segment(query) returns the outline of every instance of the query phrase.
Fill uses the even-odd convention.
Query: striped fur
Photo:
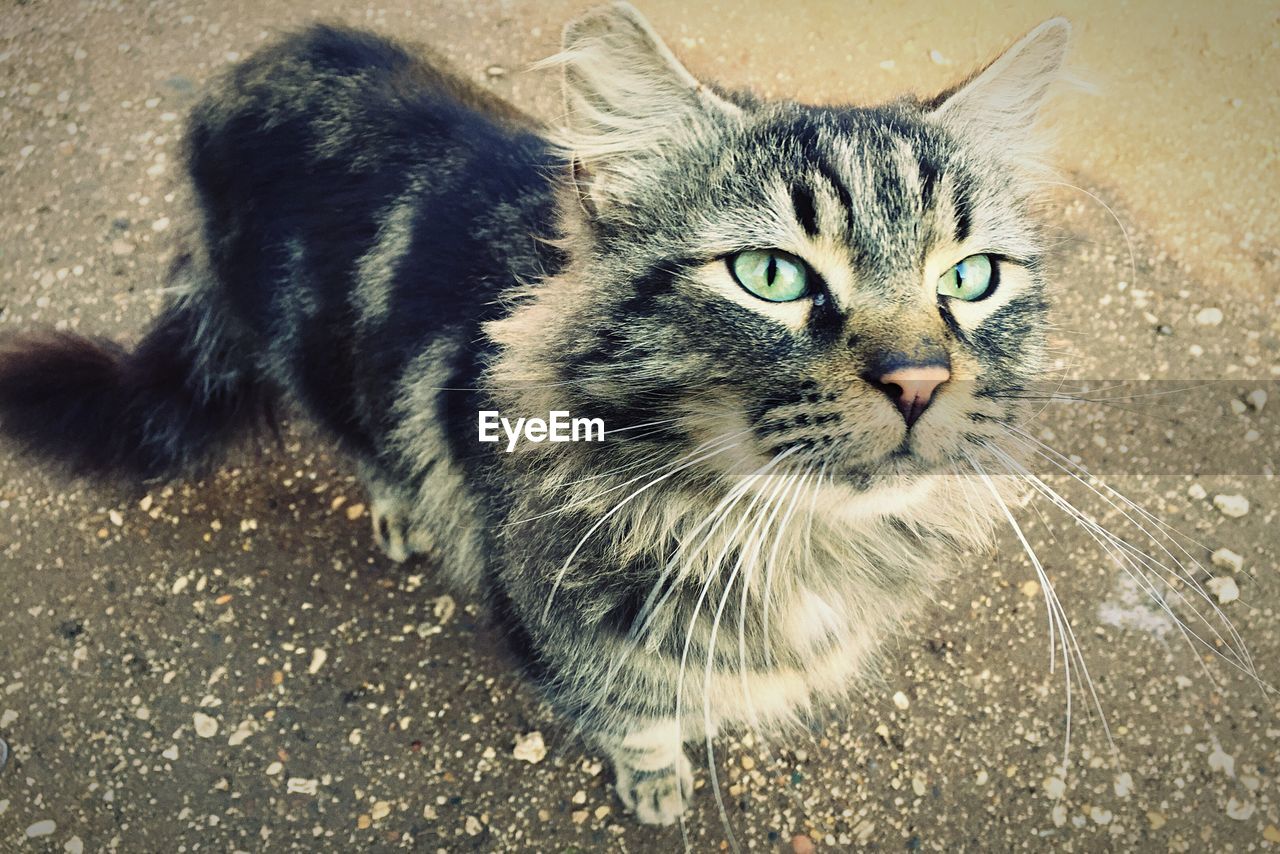
[[[284,394],[355,455],[372,495],[375,537],[395,560],[428,551],[461,589],[482,594],[545,695],[616,762],[620,796],[645,822],[672,823],[692,791],[682,742],[737,724],[784,728],[814,704],[845,693],[869,667],[881,638],[918,607],[953,560],[987,540],[991,498],[955,472],[1018,415],[1006,393],[1032,379],[1042,359],[1045,300],[1030,175],[1037,167],[1033,117],[1061,63],[1067,26],[1050,21],[952,95],[869,107],[815,107],[724,92],[696,81],[629,5],[597,9],[566,28],[564,125],[548,131],[430,62],[372,35],[323,26],[299,32],[232,69],[191,114],[187,160],[200,223],[175,278],[175,301],[135,352],[67,336],[14,339],[0,351],[0,425],[32,450],[86,472],[173,476],[209,456],[263,399]],[[606,421],[605,443],[523,445],[512,455],[476,441],[478,409],[536,416],[557,409]],[[779,248],[803,259],[821,281],[820,299],[768,304],[735,285],[724,258],[757,248]],[[867,376],[873,365],[922,353],[945,355],[953,377],[913,428]],[[951,264],[977,251],[1000,256],[1000,291],[984,303],[942,305],[932,284]],[[996,123],[1000,146],[974,130]]]

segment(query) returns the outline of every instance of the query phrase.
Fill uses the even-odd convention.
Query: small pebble
[[[312,779],[294,777],[288,779],[286,785],[286,791],[291,794],[298,794],[315,795],[318,790],[318,780]]]
[[[1263,831],[1263,838],[1268,841],[1274,843],[1280,843],[1280,828],[1273,824],[1270,824],[1265,827]]]
[[[314,648],[311,661],[308,667],[308,673],[313,675],[318,673],[327,660],[328,654],[326,650],[322,648]]]
[[[192,715],[196,734],[202,738],[211,738],[217,734],[218,728],[218,724],[217,720],[201,712],[196,712]]]
[[[812,854],[816,851],[816,847],[813,841],[807,835],[801,834],[797,834],[791,840],[791,847],[793,854]]]
[[[433,608],[433,613],[440,624],[444,624],[450,621],[456,612],[456,602],[451,596],[445,594],[432,600]]]
[[[1047,796],[1051,799],[1056,800],[1060,798],[1065,794],[1066,788],[1065,781],[1058,777],[1055,776],[1044,779],[1043,787]]]
[[[72,836],[63,846],[65,854],[83,854],[84,848],[84,842],[77,836]]]
[[[1227,802],[1226,811],[1227,815],[1234,820],[1245,821],[1249,819],[1254,815],[1256,808],[1255,803],[1251,800],[1241,800],[1235,797],[1231,797]]]
[[[1215,595],[1221,605],[1236,601],[1239,597],[1239,589],[1235,579],[1229,576],[1211,578],[1206,584],[1207,588]]]
[[[364,514],[365,506],[363,503],[357,503],[347,507],[346,511],[346,515],[348,519],[353,521],[359,518]]]
[[[1202,500],[1207,496],[1207,492],[1201,484],[1195,483],[1190,486],[1187,491],[1188,496],[1196,500]]]
[[[1219,771],[1230,777],[1235,777],[1235,772],[1234,757],[1223,750],[1221,745],[1215,741],[1214,749],[1206,759],[1211,770],[1215,771]]]
[[[1161,812],[1154,810],[1148,810],[1147,816],[1151,829],[1158,830],[1166,824],[1167,820],[1165,816]]]
[[[377,801],[373,806],[370,813],[372,819],[377,820],[384,818],[391,813],[391,807],[388,801]]]
[[[1265,406],[1268,398],[1267,392],[1262,389],[1255,389],[1247,395],[1246,399],[1249,405],[1256,411],[1261,412]]]
[[[1204,308],[1195,315],[1195,322],[1200,325],[1215,326],[1221,323],[1223,319],[1223,314],[1221,310],[1217,308]]]
[[[499,65],[491,65],[486,68],[486,74],[492,78],[499,78],[505,76],[507,72],[505,68]]]
[[[1220,494],[1214,496],[1213,504],[1222,514],[1231,518],[1239,518],[1244,516],[1249,512],[1250,504],[1247,498],[1238,494]]]
[[[513,751],[513,757],[531,764],[537,764],[545,758],[547,752],[543,736],[540,731],[533,731],[518,738]]]
[[[465,823],[465,829],[467,834],[471,836],[478,836],[483,830],[483,824],[476,816],[467,816]],[[576,812],[575,819],[576,821]]]
[[[899,691],[893,695],[892,699],[895,706],[900,710],[907,710],[910,704],[909,699],[903,692]]]
[[[32,839],[47,836],[53,834],[56,829],[56,823],[50,819],[46,819],[34,823],[27,827],[25,832],[27,837]]]
[[[1227,548],[1219,548],[1212,553],[1211,558],[1211,563],[1215,566],[1221,568],[1229,569],[1234,572],[1240,572],[1243,566],[1243,556]]]
[[[230,736],[228,740],[228,745],[234,747],[242,744],[257,731],[257,725],[251,720],[245,720],[239,724],[237,728]]]
[[[1130,772],[1123,772],[1115,777],[1113,784],[1113,788],[1117,796],[1122,798],[1126,798],[1133,792],[1133,780]]]

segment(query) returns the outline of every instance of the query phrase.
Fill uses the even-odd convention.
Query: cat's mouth
[[[963,450],[957,446],[945,452],[933,443],[925,443],[928,447],[928,453],[923,451],[918,440],[909,432],[896,447],[876,457],[859,456],[827,459],[825,466],[834,479],[843,481],[860,489],[870,489],[888,482],[928,475],[954,473],[959,469]]]

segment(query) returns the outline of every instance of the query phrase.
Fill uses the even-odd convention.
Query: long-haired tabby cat
[[[173,267],[169,305],[134,349],[64,333],[27,333],[0,350],[0,420],[9,437],[81,474],[168,477],[197,467],[281,394],[330,431],[357,460],[372,496],[374,537],[394,560],[426,552],[461,589],[483,596],[544,695],[615,763],[618,794],[643,822],[675,822],[692,792],[684,744],[727,725],[784,726],[813,704],[847,692],[893,625],[918,608],[952,560],[986,540],[993,494],[961,475],[1017,413],[1010,395],[1041,367],[1045,305],[1039,230],[1031,212],[1040,152],[1035,115],[1059,75],[1070,29],[1062,19],[1043,23],[980,73],[942,95],[867,108],[764,101],[695,80],[632,7],[620,3],[587,13],[564,31],[564,118],[548,130],[440,67],[370,34],[323,26],[300,31],[231,70],[191,114],[186,158],[200,216]],[[605,422],[604,442],[481,443],[477,414],[491,409],[513,420],[560,411]]]

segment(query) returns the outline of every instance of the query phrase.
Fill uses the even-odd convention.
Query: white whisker
[[[548,618],[553,598],[574,560],[589,538],[612,517],[618,513],[631,501],[648,490],[678,473],[738,446],[739,442],[703,455],[674,469],[648,482],[627,496],[595,522],[573,548],[554,580],[542,617],[545,622]]]
[[[758,721],[749,687],[746,647],[746,618],[749,594],[759,561],[761,548],[789,493],[802,481],[804,476],[799,474],[787,475],[772,494],[761,513],[769,512],[769,516],[760,527],[753,538],[743,550],[751,552],[751,561],[743,580],[738,625],[739,647],[739,669],[744,699],[747,710],[747,720],[754,726]],[[779,525],[775,538],[780,537],[784,529]]]
[[[681,735],[683,687],[688,658],[699,615],[716,574],[716,569],[720,567],[730,548],[737,540],[761,494],[757,492],[753,496],[737,524],[712,562],[708,566],[706,576],[690,617],[677,674],[674,718],[677,723],[677,739],[682,743],[683,739]],[[714,660],[714,643],[724,605],[743,561],[744,555],[740,553],[733,570],[725,585],[725,592],[713,623],[707,649],[708,668]],[[756,478],[763,476],[770,469],[795,452],[797,448],[793,446],[772,459],[755,474]],[[710,771],[723,821],[728,831],[728,819],[712,762]],[[712,735],[709,728],[710,722],[708,710],[703,723],[708,727],[707,736],[709,745]],[[730,838],[736,852],[736,843],[730,831]]]
[[[969,461],[984,483],[999,506],[1031,562],[1041,582],[1046,598],[1047,607],[1057,612],[1064,663],[1064,671],[1067,684],[1066,697],[1066,730],[1064,740],[1063,769],[1067,769],[1069,761],[1072,711],[1070,677],[1071,658],[1074,657],[1079,668],[1077,678],[1082,681],[1097,710],[1109,745],[1114,749],[1114,744],[1107,721],[1092,679],[1089,674],[1083,653],[1070,622],[1053,589],[1052,584],[1037,555],[995,485],[976,459],[969,457]]]
[[[1264,688],[1270,688],[1260,678],[1254,669],[1251,659],[1221,635],[1214,624],[1175,587],[1169,586],[1170,592],[1192,612],[1207,627],[1227,653],[1198,633],[1175,613],[1144,571],[1144,567],[1173,574],[1179,581],[1183,579],[1131,543],[1109,531],[1077,509],[1054,489],[1010,458],[1008,463],[1020,469],[1024,479],[1075,520],[1104,550],[1120,568],[1142,588],[1156,605],[1172,620],[1192,649],[1193,656],[1212,684],[1218,684],[1196,650],[1196,642],[1234,668],[1249,676]],[[1220,620],[1227,627],[1233,638],[1240,638],[1227,616],[1209,599],[1206,592],[1204,597]]]
[[[1154,544],[1174,565],[1175,569],[1160,562],[1134,545],[1089,520],[1093,527],[1117,548],[1127,553],[1142,564],[1158,572],[1166,573],[1191,587],[1201,601],[1205,602],[1226,629],[1232,640],[1225,639],[1214,625],[1174,587],[1173,591],[1213,633],[1231,655],[1227,655],[1212,644],[1200,639],[1205,647],[1261,683],[1242,637],[1230,619],[1214,601],[1210,595],[1185,567],[1181,560],[1166,547],[1159,537],[1108,496],[1044,451],[1049,451],[1055,456],[1061,456],[1037,440],[1018,431],[1022,438],[1043,450],[1037,450],[1038,455],[1050,462],[1117,511]],[[1111,487],[1104,485],[1107,491],[1122,501],[1129,508],[1162,529],[1163,536],[1202,572],[1206,570],[1178,541],[1180,534],[1159,520]],[[1181,620],[1170,614],[1179,625],[1189,630]],[[1087,474],[1083,468],[1072,462],[1072,466]],[[1077,512],[1077,520],[1084,524],[1081,515]],[[1061,503],[1069,505],[1064,498]]]
[[[629,479],[622,483],[608,488],[579,500],[562,505],[543,513],[504,522],[503,527],[521,524],[564,513],[572,509],[576,509],[597,500],[603,496],[622,489],[664,468],[669,468],[689,459],[704,449],[721,443],[728,442],[749,432],[749,429],[724,436],[717,436],[705,441],[675,461],[661,465]],[[717,449],[717,453],[730,449],[735,446]],[[573,483],[584,482],[593,478],[589,477]],[[677,470],[683,470],[691,466],[685,466]],[[709,456],[695,461],[700,462]]]

